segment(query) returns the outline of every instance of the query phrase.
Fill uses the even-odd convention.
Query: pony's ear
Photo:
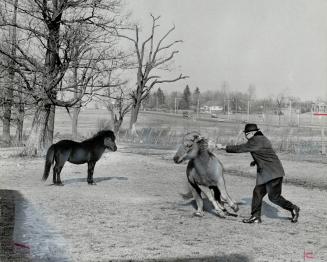
[[[194,142],[199,142],[205,139],[204,137],[199,135],[200,136],[194,136]]]
[[[193,132],[186,133],[183,137],[183,141],[188,140],[194,141],[195,137],[201,136],[200,135],[200,133],[196,131],[191,131]]]
[[[194,141],[192,142],[197,142],[199,140],[199,136],[198,135],[194,135],[192,140]]]

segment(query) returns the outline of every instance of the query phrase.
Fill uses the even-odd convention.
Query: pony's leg
[[[63,184],[60,177],[60,174],[65,163],[68,160],[70,152],[69,151],[65,152],[61,152],[60,150],[58,151],[57,151],[54,157],[55,157],[55,165],[53,171],[54,171],[53,176],[53,180],[54,184],[59,186],[63,186]]]
[[[231,207],[236,213],[239,209],[238,205],[234,202],[228,194],[226,188],[225,181],[223,175],[223,173],[222,172],[220,176],[218,176],[218,181],[217,186],[220,191],[222,200],[227,202],[230,207]]]
[[[54,165],[53,170],[53,184],[56,184],[57,179],[56,178],[56,169]]]
[[[87,181],[89,185],[96,185],[96,184],[93,180],[93,175],[94,169],[96,162],[90,161],[92,162],[88,162],[88,172]]]
[[[211,186],[209,187],[213,195],[215,200],[218,201],[224,208],[224,203],[221,199],[221,194],[217,186]]]
[[[64,184],[61,181],[60,174],[63,167],[64,166],[60,166],[56,164],[54,167],[54,172],[53,170],[54,174],[53,176],[54,181],[53,181],[55,185],[59,185],[61,186]]]
[[[201,192],[199,193],[193,186],[193,185],[190,186],[191,192],[196,202],[197,206],[197,211],[193,213],[195,214],[193,215],[201,217],[204,215],[203,210],[203,200],[200,194],[201,194]]]
[[[226,218],[225,217],[224,213],[225,209],[219,202],[215,200],[214,196],[212,195],[212,191],[208,187],[199,185],[200,188],[203,193],[207,196],[208,200],[212,203],[214,207],[214,211],[217,216],[222,218]]]

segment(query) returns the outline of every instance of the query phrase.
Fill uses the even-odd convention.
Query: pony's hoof
[[[214,210],[214,212],[216,215],[217,216],[220,218],[226,218],[225,213],[217,210]]]
[[[64,185],[61,181],[60,183],[56,183],[53,185],[60,186],[64,186]]]
[[[232,208],[234,212],[238,212],[239,210],[239,208],[237,204],[235,204],[230,208]]]
[[[230,213],[230,212],[226,210],[227,211],[224,211],[225,216],[239,217],[237,216],[239,215],[232,213]]]
[[[88,182],[89,185],[96,185],[96,184],[93,180],[92,182]]]
[[[204,213],[202,212],[196,211],[198,212],[194,212],[193,215],[199,217],[203,217],[204,215]]]

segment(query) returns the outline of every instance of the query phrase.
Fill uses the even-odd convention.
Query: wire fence
[[[229,144],[235,144],[245,142],[244,138],[241,134],[239,130],[229,130],[222,128],[218,129],[206,128],[199,130],[183,129],[147,127],[138,130],[137,134],[131,135],[128,130],[121,130],[118,135],[118,140],[121,142],[150,145],[159,145],[172,148],[181,143],[184,135],[188,132],[193,131],[198,131],[203,136],[210,140],[212,143]],[[327,148],[327,141],[322,141],[319,136],[303,136],[300,131],[293,128],[284,129],[272,128],[266,128],[263,132],[271,141],[275,150],[278,152],[284,152],[296,154],[311,154],[315,155],[324,153],[323,148]]]

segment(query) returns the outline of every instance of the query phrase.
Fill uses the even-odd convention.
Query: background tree
[[[164,93],[160,87],[159,87],[156,93],[157,100],[158,106],[159,107],[160,107],[165,104],[165,97]]]
[[[104,69],[102,75],[104,80],[107,80],[101,84],[102,86],[106,86],[104,96],[100,94],[96,95],[98,99],[102,101],[109,112],[111,116],[112,127],[117,136],[119,135],[119,131],[123,122],[125,115],[129,112],[131,108],[132,102],[130,95],[131,90],[127,85],[127,81],[124,81],[120,75],[120,72],[129,67],[128,60],[124,53],[120,53],[114,56],[118,59],[111,59],[110,67]]]
[[[223,81],[221,88],[221,91],[223,103],[224,112],[225,114],[230,112],[230,98],[229,83],[227,81]]]
[[[285,99],[284,95],[282,94],[280,94],[276,96],[275,101],[275,108],[274,113],[278,115],[278,122],[279,126],[281,122],[281,115],[283,115],[283,114],[282,110],[284,105]]]
[[[255,99],[256,97],[256,89],[255,85],[251,84],[250,84],[248,88],[248,99],[251,100]]]
[[[143,108],[151,109],[155,108],[156,104],[156,98],[155,94],[149,93],[148,96],[147,96],[143,99],[142,104],[145,107]]]
[[[198,101],[200,98],[200,92],[199,87],[196,87],[193,93],[192,100],[192,105],[196,107],[198,103]]]
[[[3,105],[3,141],[10,145],[10,138],[11,140],[10,132],[12,113],[13,100],[15,84],[15,62],[11,59],[6,59],[8,62],[7,66],[8,78],[7,87],[4,88]],[[16,41],[17,43],[16,34],[17,34],[15,26],[12,26],[8,29],[9,33],[9,40],[10,44],[8,47],[10,55],[14,58],[16,57]],[[14,0],[13,3],[11,24],[15,25],[17,21],[17,16],[18,0]],[[5,13],[8,15],[9,17],[9,13]]]
[[[186,110],[190,109],[191,101],[191,94],[190,89],[188,85],[187,84],[183,92],[182,99],[180,100],[179,107],[181,109],[186,109]]]
[[[193,94],[193,103],[192,103],[194,107],[196,112],[197,112],[197,117],[198,115],[198,114],[200,111],[200,92],[199,87],[196,87]]]
[[[157,74],[160,69],[165,69],[164,66],[167,66],[168,62],[172,61],[174,57],[179,51],[171,49],[177,44],[183,41],[179,40],[166,43],[167,41],[167,37],[175,30],[174,26],[165,34],[155,42],[155,31],[158,26],[157,23],[161,16],[155,17],[151,15],[152,20],[151,33],[142,43],[140,41],[139,26],[135,25],[135,36],[133,37],[122,34],[117,31],[117,35],[130,41],[134,44],[136,59],[137,74],[136,81],[136,87],[131,94],[133,101],[131,112],[130,125],[130,129],[133,133],[135,130],[135,126],[142,101],[146,98],[155,85],[174,82],[187,78],[181,74],[175,78],[169,79],[164,79],[159,75]]]
[[[23,79],[25,92],[30,100],[34,102],[35,112],[29,139],[26,143],[25,153],[30,155],[39,154],[52,143],[53,137],[55,107],[59,106],[68,108],[77,104],[85,94],[98,91],[91,86],[96,85],[96,76],[101,69],[98,65],[105,56],[103,51],[106,42],[112,33],[113,28],[117,25],[117,16],[120,0],[81,1],[61,0],[46,1],[36,0],[20,0],[17,14],[18,18],[16,25],[9,20],[6,12],[13,2],[8,0],[4,0],[1,5],[0,18],[1,29],[6,30],[11,26],[17,28],[19,37],[16,47],[16,57],[6,50],[4,45],[0,45],[0,53],[6,57],[15,64],[15,72]],[[79,27],[89,31],[93,37],[82,40],[93,48],[87,52],[88,59],[80,66],[78,71],[80,76],[78,85],[80,89],[77,96],[72,95],[76,90],[76,83],[70,86],[67,79],[72,71],[71,62],[75,60],[76,54],[75,50],[76,36],[80,33],[75,29]],[[66,99],[58,98],[58,91],[67,93]],[[90,91],[85,87],[91,87]]]
[[[166,102],[168,106],[171,110],[175,111],[175,105],[176,107],[178,106],[178,102],[177,100],[180,96],[181,98],[181,94],[180,94],[176,91],[171,92],[170,94],[166,95]]]
[[[125,70],[123,69],[128,66],[126,59],[126,54],[117,49],[117,41],[106,41],[105,43],[101,43],[105,48],[90,45],[90,42],[96,41],[97,35],[93,35],[92,31],[83,29],[80,25],[75,32],[77,32],[74,44],[74,54],[71,69],[72,73],[70,75],[68,86],[74,86],[74,90],[73,94],[76,99],[82,94],[83,90],[88,90],[82,99],[77,102],[73,107],[72,122],[72,134],[74,139],[77,139],[77,130],[78,118],[81,108],[84,106],[94,98],[99,99],[99,96],[108,96],[108,88],[111,94],[113,89],[126,82],[114,76],[117,71]],[[92,69],[85,73],[81,68]],[[90,41],[85,42],[85,39],[89,39]],[[118,89],[118,93],[122,90]]]
[[[132,100],[130,97],[130,90],[124,85],[118,85],[117,87],[111,88],[109,87],[107,90],[107,95],[108,99],[106,99],[105,104],[108,111],[110,112],[113,125],[113,129],[115,133],[118,137],[119,131],[124,119],[125,115],[130,111],[132,104]]]

